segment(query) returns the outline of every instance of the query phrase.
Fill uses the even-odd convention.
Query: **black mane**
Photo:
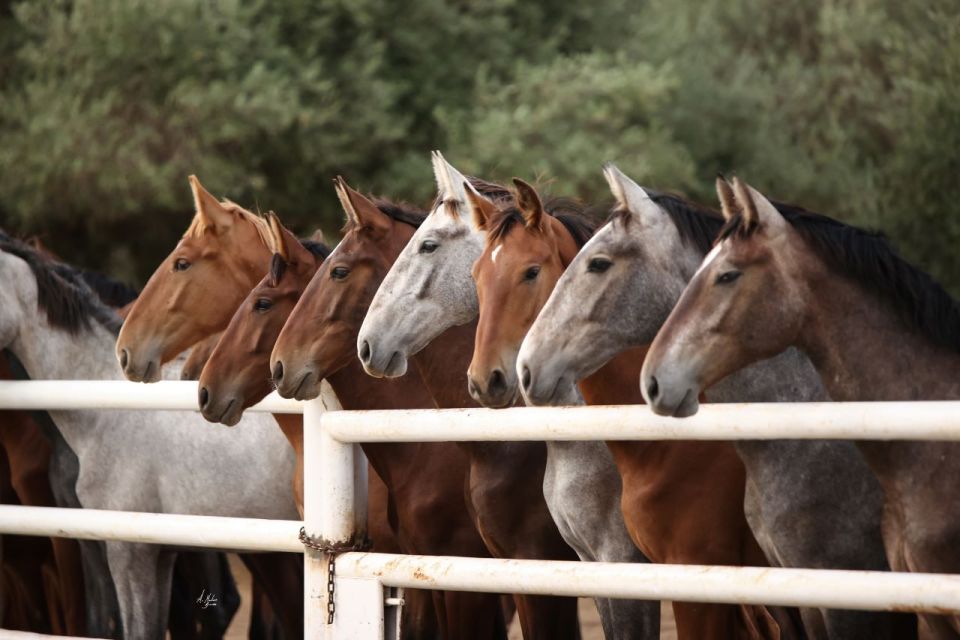
[[[706,206],[692,202],[674,194],[646,190],[651,200],[669,215],[680,235],[682,240],[695,248],[703,254],[708,253],[714,241],[724,224],[724,220],[718,212]],[[613,211],[610,219],[618,219],[625,225],[629,225],[631,218],[630,211],[623,207],[619,207]]]
[[[861,286],[886,299],[909,325],[917,329],[937,345],[960,352],[960,305],[928,274],[909,263],[900,256],[883,233],[858,228],[794,205],[774,203],[776,208],[822,260],[838,272],[853,279]],[[745,226],[742,214],[737,214],[727,222],[721,231],[718,241],[729,237],[749,237],[757,229],[756,225]]]
[[[80,272],[71,266],[51,260],[28,245],[5,234],[0,234],[0,250],[19,257],[28,264],[37,282],[38,298],[38,305],[44,312],[51,325],[73,334],[89,328],[91,319],[99,323],[115,333],[119,331],[121,320],[114,310],[106,306],[87,284]]]
[[[139,291],[125,283],[98,272],[85,269],[80,269],[79,274],[83,280],[97,295],[105,305],[115,308],[120,308],[134,301],[139,296]]]
[[[567,198],[552,198],[545,201],[544,206],[545,212],[559,220],[571,235],[577,244],[578,248],[582,247],[592,236],[597,226],[595,221],[586,215],[584,207],[575,201]],[[515,225],[524,225],[524,219],[522,213],[514,204],[501,201],[501,207],[489,222],[488,236],[488,242],[494,242],[505,237]]]

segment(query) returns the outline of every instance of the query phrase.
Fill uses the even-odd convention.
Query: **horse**
[[[613,477],[608,482],[617,488],[604,513],[591,513],[593,523],[605,523],[604,532],[616,528],[654,561],[706,564],[765,564],[765,559],[750,534],[743,515],[744,471],[733,449],[724,443],[610,443],[596,443],[612,461],[605,470]],[[544,205],[533,187],[515,177],[517,206],[498,207],[468,192],[476,225],[486,232],[486,244],[472,271],[480,305],[476,350],[470,367],[472,386],[483,399],[498,400],[484,380],[496,380],[498,371],[511,371],[509,376],[500,375],[509,398],[519,393],[516,358],[525,334],[565,269],[595,229],[576,207]],[[673,604],[680,638],[747,637],[759,633],[753,620],[767,617],[762,607],[746,608],[716,604],[677,603]],[[583,395],[598,403],[623,404],[643,401],[636,383],[642,361],[635,353],[624,353],[578,384]],[[619,470],[625,471],[621,493]],[[571,395],[563,390],[553,400]]]
[[[50,411],[50,416],[78,462],[75,494],[80,506],[89,508],[289,519],[297,515],[292,499],[276,472],[293,471],[293,458],[287,446],[264,421],[253,421],[240,436],[201,427],[192,415],[173,412],[92,411]],[[111,379],[116,373],[111,347],[119,318],[102,304],[78,277],[70,279],[62,269],[19,242],[1,242],[0,247],[0,300],[0,347],[11,351],[31,377],[47,379]],[[119,604],[122,631],[127,637],[160,638],[166,626],[171,570],[176,551],[167,547],[109,541],[104,545]],[[181,482],[188,477],[203,491],[184,491]],[[139,424],[131,431],[129,423]]]
[[[269,375],[270,353],[282,327],[304,289],[329,252],[325,245],[310,241],[300,242],[282,226],[275,215],[269,214],[271,248],[275,250],[267,274],[249,293],[222,334],[216,334],[217,342],[202,366],[198,394],[201,412],[207,420],[233,426],[239,422],[244,410],[257,403],[273,390]],[[401,550],[386,516],[388,508],[388,489],[375,471],[368,475],[368,535],[376,552],[395,553]],[[428,638],[437,635],[430,594],[419,590],[406,590],[401,623],[403,632],[418,638]],[[294,449],[297,463],[293,481],[293,492],[299,511],[303,513],[303,421],[301,415],[275,414],[278,425]]]
[[[21,560],[44,558],[38,568],[43,578],[48,614],[42,626],[33,625],[33,630],[75,635],[87,633],[86,618],[92,621],[89,633],[116,627],[116,598],[105,563],[86,562],[86,575],[82,566],[81,543],[87,550],[86,556],[103,543],[51,537],[52,559],[40,554],[24,555]],[[50,462],[74,456],[72,452],[55,455],[62,441],[45,412],[5,411],[4,415],[5,427],[0,433],[0,443],[8,454],[14,489],[20,503],[33,506],[75,506],[76,497],[65,499],[63,494],[72,494],[76,479],[69,469]],[[171,600],[169,627],[173,640],[222,637],[239,605],[239,596],[224,555],[218,552],[193,552],[178,553],[174,569],[174,592],[193,593],[204,587],[218,593],[220,605],[214,608],[201,609],[195,606],[192,596]],[[78,274],[104,304],[120,309],[136,298],[138,292],[124,284],[95,271],[77,270]],[[0,378],[13,379],[17,377],[6,358],[0,358]],[[29,244],[48,258],[57,258],[33,238]],[[94,598],[85,599],[84,582],[93,587]],[[85,616],[85,606],[92,610]]]
[[[373,375],[396,375],[406,369],[408,356],[428,357],[433,348],[442,355],[451,351],[443,342],[444,332],[457,331],[475,335],[478,303],[469,268],[482,251],[485,233],[474,225],[466,195],[476,187],[435,151],[432,159],[439,193],[433,209],[400,253],[375,296],[358,335],[358,354],[366,370]],[[508,477],[513,485],[536,493],[538,508],[543,509],[540,494],[545,498],[546,507],[565,542],[584,560],[631,561],[637,558],[636,549],[623,529],[598,527],[592,519],[593,514],[615,512],[619,482],[610,457],[603,446],[589,443],[526,443],[513,445],[513,451],[541,451],[538,468],[509,462],[507,456],[487,452],[511,451],[510,445],[464,443],[465,447],[475,452],[472,459],[490,469],[484,475],[494,492],[497,480]],[[606,631],[619,637],[657,637],[659,633],[659,606],[655,603],[638,604],[619,600],[599,599],[597,603]],[[473,348],[467,341],[457,370],[461,393],[468,391],[466,373]],[[491,198],[513,200],[509,190],[486,190]]]
[[[326,285],[323,295],[316,294],[301,301],[300,319],[292,315],[284,331],[293,344],[301,344],[317,334],[317,348],[323,351],[318,360],[356,361],[354,346],[357,332],[367,307],[385,273],[422,220],[425,214],[384,201],[375,203],[338,179],[337,187],[348,221],[347,231],[331,262],[331,284]],[[501,446],[493,443],[456,444],[469,458],[468,497],[473,523],[490,553],[496,557],[550,559],[574,559],[573,554],[560,537],[544,505],[539,485],[529,481],[530,468],[542,467],[542,447],[523,444]],[[470,336],[455,332],[442,344],[438,344],[417,368],[438,407],[471,406],[456,354],[469,354]],[[516,596],[517,609],[524,637],[576,637],[578,626],[574,599],[538,596]],[[283,359],[283,376],[299,374]]]
[[[327,378],[346,409],[426,408],[435,406],[420,376],[414,372],[392,380],[373,379],[364,374],[354,354],[355,331],[386,267],[376,253],[355,251],[356,237],[378,234],[382,229],[368,228],[351,218],[344,230],[345,235],[307,287],[279,335],[270,360],[274,381],[281,396],[307,398],[317,395],[319,380]],[[371,463],[382,474],[395,498],[401,545],[409,553],[489,557],[464,501],[464,485],[467,474],[467,460],[458,446],[448,443],[364,443],[363,448]],[[443,637],[485,637],[500,632],[498,621],[492,630],[490,624],[499,614],[499,600],[489,594],[438,593],[435,602]],[[342,195],[342,186],[338,178],[337,191]]]
[[[641,376],[642,389],[654,411],[666,415],[689,415],[699,408],[690,396],[754,362],[796,347],[808,355],[834,401],[944,400],[960,398],[960,304],[929,276],[900,257],[884,237],[795,206],[776,205],[756,190],[735,178],[733,186],[717,181],[725,222],[712,251],[705,258],[653,342]],[[861,441],[856,443],[884,490],[882,530],[890,567],[899,571],[958,573],[960,569],[960,505],[957,488],[960,477],[960,443]],[[959,617],[921,614],[918,633],[925,638],[960,638]],[[830,486],[841,488],[835,478]]]
[[[518,363],[526,380],[524,392],[533,398],[547,397],[558,379],[583,379],[624,348],[649,345],[719,231],[723,221],[717,213],[673,195],[645,190],[610,164],[603,172],[618,203],[610,219],[593,237],[567,269],[525,340]],[[734,445],[746,469],[745,515],[769,562],[774,566],[887,570],[879,529],[881,490],[851,443],[812,441],[738,442]],[[795,351],[706,393],[711,402],[802,400],[823,399],[824,391],[812,367]],[[912,616],[847,611],[802,609],[805,628],[812,638],[908,638]],[[638,389],[638,376],[631,383]]]

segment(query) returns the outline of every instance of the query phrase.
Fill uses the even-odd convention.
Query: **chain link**
[[[299,534],[299,540],[306,547],[323,553],[328,556],[327,588],[327,625],[333,624],[335,609],[335,586],[336,556],[341,553],[352,551],[369,551],[372,547],[372,542],[366,537],[357,541],[331,543],[320,537],[311,536],[306,533],[305,527],[301,527]]]

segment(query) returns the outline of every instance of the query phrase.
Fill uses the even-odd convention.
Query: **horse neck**
[[[400,378],[388,379],[379,379],[366,375],[358,360],[353,360],[347,366],[328,376],[327,380],[335,392],[343,410],[425,409],[434,407],[432,400],[424,387],[423,382],[415,372],[409,372]],[[412,466],[418,464],[417,453],[421,447],[416,443],[363,443],[361,447],[376,471],[388,486],[392,486],[392,479],[403,477]]]
[[[836,401],[930,400],[956,399],[960,396],[960,353],[935,344],[917,330],[907,326],[888,302],[849,279],[832,275],[821,279],[816,288],[806,322],[799,338],[800,346],[811,358],[832,399]]]
[[[477,325],[476,321],[447,329],[416,355],[412,359],[438,408],[458,408],[478,406],[469,394],[467,383],[467,371],[472,358]]]
[[[17,356],[32,379],[79,380],[100,380],[123,379],[112,348],[116,338],[112,333],[91,318],[89,328],[82,328],[75,334],[50,326],[44,314],[40,312],[28,315],[10,349]]]
[[[578,386],[587,405],[644,404],[639,384],[640,371],[650,345],[622,351],[594,373],[578,382]]]
[[[275,413],[273,416],[277,423],[281,431],[294,449],[298,458],[302,459],[303,455],[303,418],[301,414],[285,414]]]

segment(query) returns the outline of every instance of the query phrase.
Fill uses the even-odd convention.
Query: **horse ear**
[[[438,182],[438,194],[447,205],[445,208],[448,214],[454,217],[459,217],[458,204],[466,205],[467,194],[463,186],[467,181],[466,177],[448,162],[444,158],[439,151],[433,151],[433,157],[435,174]]]
[[[785,229],[788,223],[782,215],[770,201],[758,191],[734,177],[733,186],[736,199],[742,209],[745,228],[749,229],[762,224],[769,235],[774,235]]]
[[[718,175],[716,179],[716,189],[722,212],[723,218],[728,221],[732,219],[739,211],[739,209],[734,192],[730,185],[722,175]]]
[[[350,187],[342,177],[338,176],[334,181],[338,196],[350,220],[359,227],[382,233],[390,232],[391,224],[390,218],[380,210],[374,202]]]
[[[604,166],[603,172],[609,187],[616,200],[619,207],[628,211],[632,216],[646,226],[652,226],[662,223],[665,218],[664,214],[659,205],[654,202],[643,188],[621,171],[613,163],[609,163]]]
[[[274,253],[279,254],[284,261],[288,261],[288,253],[285,239],[283,233],[282,225],[280,223],[279,219],[272,210],[265,215],[268,223],[271,249]]]
[[[532,186],[520,179],[515,177],[513,181],[516,191],[516,199],[517,205],[523,215],[525,227],[529,229],[542,229],[545,212],[540,197],[536,191]]]
[[[196,216],[200,221],[203,228],[219,233],[227,230],[234,224],[234,217],[220,202],[205,189],[195,175],[190,175],[188,179],[194,197]]]
[[[486,230],[486,225],[492,217],[496,210],[495,205],[488,199],[477,192],[468,182],[464,182],[463,185],[467,198],[467,203],[470,210],[472,219],[476,228],[482,230]]]

